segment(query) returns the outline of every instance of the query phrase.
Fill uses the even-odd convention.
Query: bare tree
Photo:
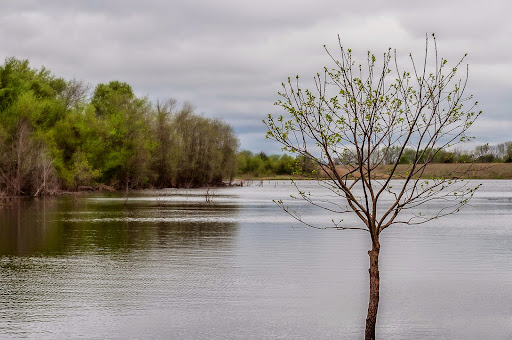
[[[13,131],[13,136],[6,138],[0,138],[0,192],[5,196],[12,196],[50,194],[56,192],[58,186],[57,179],[53,163],[53,159],[48,152],[43,141],[35,137],[31,130],[30,122],[25,118],[20,118],[15,125]]]
[[[172,125],[172,120],[177,110],[177,101],[171,98],[166,100],[158,100],[155,104],[154,133],[154,137],[157,143],[155,149],[154,154],[153,169],[155,173],[157,187],[169,187],[172,183],[172,175],[174,170],[172,166],[172,160],[171,160],[173,148],[175,143],[174,138],[174,133]]]
[[[380,235],[386,228],[398,223],[419,224],[456,212],[471,198],[477,188],[460,179],[463,173],[455,171],[446,178],[421,179],[423,172],[439,150],[469,140],[465,133],[480,113],[473,111],[477,103],[472,103],[467,110],[462,105],[473,98],[464,94],[468,77],[467,66],[462,77],[457,75],[465,56],[453,66],[449,66],[446,60],[438,56],[435,38],[431,44],[427,36],[424,56],[419,64],[410,54],[410,66],[406,71],[400,69],[396,52],[390,49],[383,55],[382,64],[377,65],[377,58],[368,51],[365,63],[359,64],[353,58],[351,50],[343,47],[339,38],[339,54],[337,58],[326,49],[334,64],[333,68],[326,68],[315,76],[315,89],[301,89],[298,76],[283,84],[282,98],[276,102],[289,116],[275,118],[270,114],[265,122],[268,128],[267,137],[282,143],[284,150],[313,160],[329,180],[318,182],[334,194],[334,198],[316,197],[299,189],[298,197],[337,216],[344,213],[355,213],[363,223],[354,225],[344,225],[342,219],[334,219],[331,226],[317,226],[308,222],[281,201],[275,201],[282,209],[301,222],[318,229],[363,230],[369,233],[371,241],[369,279],[369,302],[365,333],[365,339],[374,339],[379,299],[379,269]],[[441,209],[432,214],[414,213],[412,209],[433,200],[445,203]],[[414,150],[414,156],[406,171],[399,171],[398,163],[406,148]],[[375,167],[391,160],[388,172],[384,178],[376,179]],[[339,159],[351,160],[338,165],[334,161]],[[384,150],[395,150],[392,158]],[[404,181],[391,181],[399,176]]]
[[[65,109],[76,108],[85,103],[90,93],[90,85],[84,82],[79,80],[74,79],[67,82],[62,90],[58,96],[64,105]]]
[[[40,143],[35,159],[35,168],[33,172],[33,177],[32,181],[34,186],[33,190],[37,189],[33,196],[37,196],[45,194],[55,194],[58,190],[57,175],[56,177],[54,166],[53,167],[54,160],[49,154],[42,143]]]

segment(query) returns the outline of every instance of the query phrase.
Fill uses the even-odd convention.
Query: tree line
[[[224,180],[231,180],[236,173],[238,141],[231,126],[217,119],[206,118],[195,113],[193,107],[187,103],[180,105],[173,99],[151,102],[148,98],[136,96],[129,84],[117,81],[97,85],[92,92],[85,82],[57,77],[44,67],[32,68],[27,61],[8,57],[0,68],[0,195],[8,196],[52,194],[62,190],[75,190],[86,187],[108,186],[117,189],[127,189],[174,187],[193,187],[219,184]]]
[[[423,149],[405,148],[402,152],[401,147],[395,146],[385,147],[378,149],[370,155],[370,162],[373,164],[411,164],[417,161],[419,164],[432,163],[506,163],[512,162],[512,142],[506,142],[495,145],[485,144],[476,146],[473,150],[468,151],[457,149],[451,151],[443,148],[436,149],[432,148]],[[346,149],[334,160],[337,165],[349,165],[357,162],[357,154],[350,149]]]
[[[397,146],[383,147],[370,155],[371,164],[393,164],[398,161],[398,164],[412,164],[417,159],[419,164],[432,163],[512,163],[512,142],[506,142],[495,145],[485,144],[477,146],[472,150],[468,151],[457,149],[451,151],[443,148],[435,149],[418,149],[418,157],[414,148],[407,148],[400,154],[401,148]],[[285,154],[280,155],[276,154],[268,155],[264,152],[256,153],[246,150],[237,153],[237,172],[239,176],[260,177],[286,175],[297,175],[311,176],[315,175],[316,165],[309,159],[300,155],[295,157]],[[333,160],[336,165],[349,165],[357,163],[357,154],[348,148]]]
[[[312,176],[316,169],[316,165],[308,159],[301,156],[293,157],[286,154],[280,155],[276,154],[268,155],[266,153],[262,152],[255,154],[247,150],[243,150],[237,154],[237,167],[239,176],[258,177],[288,175],[295,175]]]

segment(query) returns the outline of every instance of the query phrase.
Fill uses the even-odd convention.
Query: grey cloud
[[[426,32],[436,31],[441,55],[453,61],[469,51],[468,61],[470,65],[470,90],[481,103],[485,119],[477,133],[484,139],[487,129],[497,128],[494,139],[510,139],[499,122],[510,121],[508,95],[512,89],[512,46],[509,42],[512,26],[507,16],[511,6],[505,1],[495,1],[492,6],[482,6],[479,2],[433,0],[428,2],[399,1],[387,2],[380,1],[346,2],[329,0],[309,1],[288,1],[263,0],[258,2],[201,0],[180,2],[118,0],[112,1],[9,1],[3,1],[0,16],[0,44],[4,57],[13,56],[29,59],[36,66],[45,65],[59,76],[82,79],[93,84],[118,79],[130,83],[139,95],[147,95],[152,99],[168,97],[191,101],[199,112],[224,119],[239,132],[243,148],[273,150],[280,150],[264,139],[265,130],[261,122],[269,112],[280,112],[273,105],[282,81],[298,73],[306,82],[330,62],[321,45],[326,44],[335,51],[339,32],[345,44],[363,56],[368,49],[380,54],[388,47],[397,47],[401,60],[405,60],[409,51],[421,56]]]

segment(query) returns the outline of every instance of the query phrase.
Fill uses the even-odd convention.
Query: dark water
[[[289,183],[259,182],[250,187],[217,189],[212,204],[205,203],[204,190],[174,190],[138,193],[127,200],[110,194],[22,200],[0,210],[0,338],[61,339],[77,338],[94,339],[158,338],[167,339],[362,339],[368,296],[368,234],[358,231],[316,230],[302,227],[281,211],[270,200],[288,197],[294,190]],[[386,339],[511,339],[512,333],[512,181],[483,181],[484,185],[469,205],[456,215],[415,227],[395,226],[383,232],[381,258],[381,300],[378,323],[378,338]],[[309,210],[310,220],[320,224],[330,221],[330,215]],[[296,204],[295,209],[307,209],[307,205]],[[315,182],[303,186],[314,188]]]

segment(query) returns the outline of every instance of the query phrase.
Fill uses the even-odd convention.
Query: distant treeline
[[[193,187],[218,184],[227,179],[232,179],[236,172],[238,140],[230,126],[216,119],[205,118],[194,113],[193,107],[187,103],[179,107],[174,99],[153,103],[144,97],[136,97],[128,83],[116,81],[97,85],[92,92],[84,82],[75,80],[68,81],[55,76],[45,68],[37,69],[31,68],[28,61],[9,58],[0,67],[0,195],[6,196],[50,194],[63,189],[72,190],[97,187],[102,185],[120,189],[158,187]]]
[[[315,172],[316,166],[312,161],[301,156],[293,157],[286,155],[268,155],[263,152],[256,154],[245,150],[238,153],[237,158],[237,163],[238,173],[240,176],[255,177],[269,177],[283,175],[295,175],[314,176]],[[463,151],[459,150],[449,151],[442,149],[435,150],[429,149],[423,150],[419,150],[419,163],[425,163],[428,161],[432,163],[506,163],[512,162],[512,142],[506,142],[494,146],[487,144],[478,146],[472,151]],[[371,163],[376,164],[382,159],[382,164],[394,164],[400,154],[400,147],[394,146],[394,147],[381,149],[379,153],[374,153]],[[341,157],[335,158],[335,164],[340,165],[344,164],[348,165],[357,163],[357,156],[348,150]],[[399,164],[411,164],[415,158],[416,150],[410,148],[406,148],[400,157]]]
[[[399,157],[399,164],[411,164],[416,157],[417,151],[419,163],[470,163],[474,162],[479,163],[508,162],[512,162],[512,142],[506,142],[494,146],[486,144],[475,147],[473,151],[455,150],[450,151],[443,149],[423,149],[417,150],[406,147],[400,155],[401,147],[395,146],[388,148],[383,148],[378,152],[372,154],[373,159],[369,160],[373,164],[381,163],[384,164],[394,164]],[[334,161],[338,164],[353,164],[357,162],[357,156],[349,150],[346,150],[341,157],[339,157]]]
[[[242,176],[253,177],[270,177],[280,175],[294,175],[313,176],[316,166],[312,161],[301,156],[293,157],[286,155],[268,155],[263,152],[256,154],[246,150],[237,153],[237,162],[238,174]]]

